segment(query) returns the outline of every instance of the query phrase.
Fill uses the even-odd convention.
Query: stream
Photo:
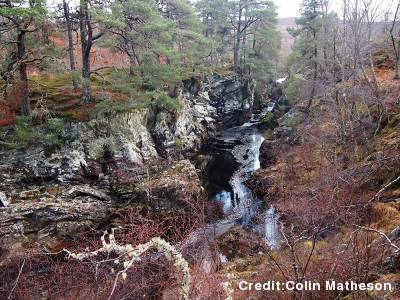
[[[224,218],[214,223],[214,228],[217,228],[216,232],[222,234],[227,231],[227,225],[239,224],[246,228],[256,231],[264,237],[266,242],[271,248],[275,248],[279,247],[280,237],[278,222],[279,215],[273,207],[265,208],[265,206],[252,192],[244,183],[260,168],[260,148],[264,140],[264,138],[257,125],[261,122],[262,118],[269,112],[273,111],[275,105],[273,102],[271,105],[252,115],[250,120],[242,125],[230,128],[218,134],[212,142],[212,147],[215,157],[215,162],[210,174],[212,179],[216,179],[215,189],[222,188],[213,193],[210,200],[215,202],[221,207]],[[224,174],[219,177],[218,174]]]

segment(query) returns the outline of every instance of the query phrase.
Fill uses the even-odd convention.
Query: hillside
[[[294,42],[294,38],[288,33],[287,28],[294,28],[296,27],[295,18],[280,18],[282,19],[278,19],[278,29],[282,36],[281,52],[281,56],[285,59],[290,54],[291,50],[291,48]]]

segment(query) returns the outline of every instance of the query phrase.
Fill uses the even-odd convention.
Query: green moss
[[[31,118],[18,116],[13,124],[2,129],[4,139],[4,143],[9,150],[22,150],[28,148],[33,145],[38,145],[40,144],[46,147],[56,147],[61,145],[62,141],[60,136],[63,128],[64,128],[64,120],[57,118],[48,119],[46,122],[40,125],[35,125]]]
[[[47,120],[47,121],[43,126],[43,136],[41,133],[41,137],[40,141],[46,146],[57,146],[61,145],[62,141],[60,137],[62,131],[64,127],[64,120],[59,118],[54,118]]]
[[[175,145],[180,148],[182,148],[187,144],[187,140],[184,138],[177,138],[175,141]]]
[[[269,112],[262,118],[261,122],[264,123],[270,123],[273,119],[274,117],[274,113],[270,112]]]
[[[11,135],[11,139],[8,144],[11,149],[21,149],[27,146],[34,138],[35,132],[32,127],[32,123],[30,118],[18,116],[13,126],[13,131],[14,135]]]

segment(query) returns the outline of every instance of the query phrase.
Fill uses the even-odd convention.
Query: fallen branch
[[[14,285],[8,296],[7,300],[13,299],[11,297],[11,296],[18,284],[19,279],[23,269],[26,260],[24,259],[19,271],[19,272]]]
[[[123,280],[126,280],[127,276],[127,271],[132,267],[134,263],[141,260],[140,256],[151,248],[155,248],[160,252],[164,254],[168,261],[173,262],[174,266],[183,274],[183,278],[181,290],[181,299],[185,300],[189,299],[190,283],[191,279],[189,266],[187,262],[183,257],[181,253],[176,250],[173,246],[166,241],[160,238],[153,238],[147,243],[138,245],[134,248],[131,244],[121,245],[117,244],[114,234],[114,228],[109,235],[106,231],[101,238],[102,248],[91,252],[81,253],[73,253],[66,249],[63,250],[72,258],[82,261],[89,258],[94,257],[102,253],[108,253],[106,254],[114,253],[124,257],[123,264],[123,269],[117,273],[112,290],[108,299],[111,299],[117,285],[119,277],[122,276]],[[119,258],[114,262],[119,264]],[[106,241],[106,236],[108,236],[109,242]]]
[[[400,176],[398,176],[398,177],[386,185],[376,193],[374,197],[370,200],[369,200],[367,204],[369,204],[375,200],[379,200],[379,198],[382,193],[393,185],[400,181]]]
[[[374,232],[380,235],[385,238],[392,248],[393,247],[396,251],[400,251],[400,248],[395,244],[393,242],[386,234],[381,231],[372,228],[356,225],[357,228],[367,231]]]

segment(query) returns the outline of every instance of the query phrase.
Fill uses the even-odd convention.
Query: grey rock
[[[19,198],[24,200],[31,199],[39,198],[41,193],[38,189],[34,189],[30,190],[23,191],[19,194]]]
[[[0,260],[4,262],[4,258],[11,254],[15,254],[19,251],[24,251],[24,244],[34,242],[38,245],[44,246],[50,241],[67,239],[76,234],[100,224],[108,218],[110,205],[103,201],[86,201],[83,199],[77,198],[70,201],[65,201],[65,199],[59,199],[43,202],[36,202],[26,201],[0,209],[0,251],[1,255]]]
[[[106,202],[111,202],[111,198],[109,195],[102,191],[98,189],[88,186],[74,186],[66,192],[67,197],[75,198],[79,196],[90,196],[99,200],[108,201]]]
[[[0,192],[0,207],[3,206],[3,207],[7,207],[10,203],[10,202],[5,194],[6,193]]]

